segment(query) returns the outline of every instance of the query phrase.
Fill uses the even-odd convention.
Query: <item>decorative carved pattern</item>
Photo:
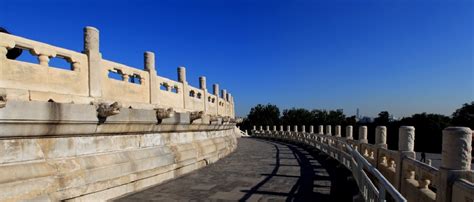
[[[194,112],[191,112],[190,115],[190,123],[193,123],[195,120],[200,119],[203,117],[204,113],[203,111],[198,111]]]
[[[120,113],[120,104],[117,102],[115,102],[110,105],[108,105],[105,103],[101,103],[99,104],[97,109],[99,121],[99,123],[104,123],[107,117],[115,115]]]
[[[157,108],[155,109],[156,113],[156,117],[159,125],[160,124],[161,124],[163,119],[168,118],[169,118],[173,117],[175,113],[173,108],[166,108],[168,109],[162,108]]]
[[[7,100],[7,96],[5,95],[0,95],[0,108],[4,108],[6,105]]]
[[[231,120],[231,118],[229,117],[223,117],[222,119],[222,123],[229,123]]]
[[[219,117],[218,115],[211,115],[209,120],[209,124],[212,124],[212,122],[217,122]]]

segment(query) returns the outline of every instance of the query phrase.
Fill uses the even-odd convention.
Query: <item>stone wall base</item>
[[[57,201],[61,200],[74,201],[103,201],[114,198],[143,189],[203,167],[227,155],[236,149],[238,136],[237,129],[226,129],[228,130],[189,132],[174,132],[166,133],[107,135],[27,138],[19,139],[0,139],[0,201],[36,200],[47,201]]]

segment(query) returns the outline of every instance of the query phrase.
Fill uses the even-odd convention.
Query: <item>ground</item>
[[[211,165],[178,178],[148,189],[128,195],[115,201],[352,201],[352,197],[358,193],[355,183],[350,176],[350,172],[333,160],[317,151],[313,151],[297,145],[254,138],[240,138],[237,150],[228,156]]]

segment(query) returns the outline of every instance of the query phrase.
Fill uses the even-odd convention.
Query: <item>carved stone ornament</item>
[[[203,111],[194,111],[196,112],[191,112],[190,115],[190,121],[192,124],[195,120],[200,119],[203,117],[204,113]]]
[[[173,108],[157,108],[155,109],[156,113],[156,117],[159,125],[160,123],[161,125],[162,120],[168,118],[170,118],[174,116],[175,112]]]
[[[6,105],[7,100],[7,96],[4,94],[5,95],[0,95],[0,108],[4,108]]]
[[[98,114],[99,123],[104,123],[107,117],[119,114],[120,112],[121,105],[117,102],[115,102],[109,105],[105,103],[102,103],[98,104],[97,112]]]

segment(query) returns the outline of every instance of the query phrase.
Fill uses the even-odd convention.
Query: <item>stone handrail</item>
[[[303,132],[277,132],[271,135],[267,135],[266,131],[253,131],[256,136],[261,137],[271,137],[271,138],[287,140],[303,143],[310,145],[324,152],[340,162],[350,170],[351,170],[363,196],[366,201],[383,201],[385,198],[385,193],[388,192],[395,201],[406,201],[375,167],[372,166],[359,152],[355,150],[348,144],[339,140],[338,138],[332,136],[316,134],[312,134],[310,135]],[[376,182],[372,181],[369,176],[375,177]]]
[[[402,180],[401,193],[407,195],[411,195],[411,198],[416,198],[420,201],[436,201],[436,189],[433,189],[430,187],[437,188],[436,183],[437,178],[436,177],[438,173],[438,169],[435,168],[416,160],[409,158],[403,160],[402,177],[403,175],[404,180]]]
[[[312,125],[308,134],[303,126],[300,133],[296,125],[292,132],[287,125],[287,131],[283,131],[283,126],[280,126],[280,131],[276,131],[276,126],[273,131],[267,126],[265,131],[261,125],[259,131],[255,125],[251,133],[258,137],[272,138],[292,141],[310,145],[326,153],[351,170],[359,186],[362,195],[366,201],[383,201],[388,195],[396,201],[436,201],[441,202],[448,201],[470,201],[474,200],[473,172],[471,170],[471,154],[472,132],[469,128],[457,127],[446,128],[443,132],[443,156],[440,170],[415,159],[414,145],[415,131],[414,127],[408,126],[401,126],[399,132],[399,141],[398,150],[388,150],[386,142],[387,135],[385,126],[376,127],[376,142],[372,145],[367,142],[367,127],[362,125],[359,129],[359,140],[353,140],[352,133],[352,126],[346,127],[346,137],[341,137],[340,126],[336,126],[335,135],[331,134],[331,126],[325,126],[327,131],[323,132],[324,126],[319,126],[319,132],[315,134]]]
[[[212,95],[207,90],[205,77],[199,77],[200,87],[196,88],[189,85],[186,79],[186,71],[184,67],[178,67],[178,82],[157,75],[155,64],[155,57],[153,52],[144,52],[144,70],[125,65],[102,58],[99,43],[99,31],[92,27],[85,27],[84,32],[84,49],[81,53],[5,33],[0,33],[0,95],[2,99],[1,106],[8,104],[8,100],[27,101],[47,101],[59,103],[89,104],[94,103],[118,103],[122,106],[137,109],[172,108],[178,112],[187,112],[202,111],[206,114],[227,117],[235,117],[233,97],[226,90],[222,90],[222,96],[219,96],[219,86],[214,83]],[[10,59],[6,57],[8,50],[18,48],[24,50],[22,54],[31,54],[39,60],[38,64]],[[71,65],[71,69],[50,68],[50,61],[53,57],[63,59]],[[115,74],[118,78],[111,78],[108,74]]]
[[[474,190],[474,183],[468,181],[463,179],[459,180],[458,180],[453,184],[452,197],[453,195],[452,201],[472,201],[472,200],[474,197],[474,192],[471,190]]]

